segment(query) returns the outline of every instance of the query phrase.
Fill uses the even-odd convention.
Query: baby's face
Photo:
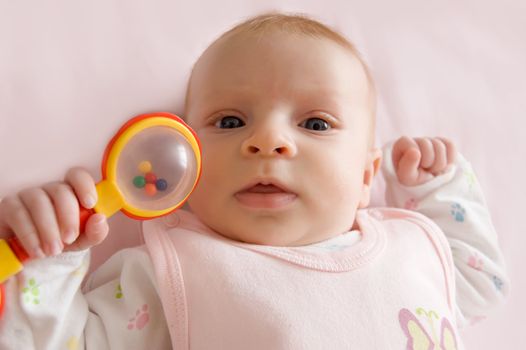
[[[365,72],[358,59],[337,44],[329,40],[281,33],[266,35],[260,41],[241,35],[221,40],[207,50],[196,65],[191,81],[185,117],[200,137],[203,155],[203,170],[199,185],[189,199],[190,208],[203,222],[219,233],[234,240],[257,244],[284,246],[304,245],[330,238],[351,229],[357,208],[367,205],[368,198],[366,165],[370,163],[370,151],[368,146],[370,118],[369,88]]]

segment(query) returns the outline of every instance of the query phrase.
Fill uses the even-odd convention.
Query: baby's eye
[[[225,116],[215,122],[215,125],[217,128],[226,129],[238,128],[244,126],[245,124],[240,118],[233,116]]]
[[[319,131],[324,131],[330,129],[330,126],[328,122],[322,119],[313,117],[313,118],[306,119],[306,120],[299,124],[299,126],[303,127],[310,130]]]

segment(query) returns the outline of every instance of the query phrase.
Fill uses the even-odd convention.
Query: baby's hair
[[[256,40],[264,35],[275,31],[287,33],[304,35],[316,38],[321,38],[330,40],[338,44],[347,50],[358,59],[362,66],[368,80],[370,101],[371,115],[370,146],[372,147],[374,143],[374,138],[376,107],[376,90],[374,82],[368,66],[360,53],[352,43],[341,34],[325,25],[303,14],[292,13],[287,14],[271,12],[246,19],[221,35],[214,43],[226,37],[241,34],[248,34],[255,37]],[[185,105],[188,106],[190,88],[188,87],[185,101]]]

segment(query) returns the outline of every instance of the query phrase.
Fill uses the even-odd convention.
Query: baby
[[[15,233],[33,258],[23,271],[4,285],[9,303],[0,324],[0,348],[5,349],[358,349],[462,349],[458,328],[484,317],[488,310],[503,300],[508,289],[504,264],[490,217],[472,169],[447,138],[400,138],[382,151],[374,147],[376,90],[366,64],[350,42],[324,25],[303,16],[272,14],[249,19],[221,36],[201,55],[192,72],[187,91],[185,119],[201,140],[204,172],[188,203],[190,208],[143,224],[144,246],[119,251],[88,278],[81,292],[80,287],[89,262],[89,248],[101,242],[109,231],[104,217],[98,213],[89,219],[85,232],[79,235],[77,197],[84,207],[93,207],[97,199],[94,180],[83,168],[70,170],[64,180],[6,197],[0,204],[0,233],[3,238]],[[380,166],[383,154],[389,208],[368,209],[373,179]]]

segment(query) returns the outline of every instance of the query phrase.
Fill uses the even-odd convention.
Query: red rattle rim
[[[0,319],[2,318],[4,309],[5,301],[5,289],[4,284],[0,284]]]

